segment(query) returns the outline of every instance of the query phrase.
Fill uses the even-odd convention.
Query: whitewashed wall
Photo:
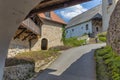
[[[75,37],[81,36],[85,34],[86,33],[92,33],[92,21],[88,21],[80,24],[66,29],[66,38]],[[86,26],[88,23],[88,30],[86,30]],[[74,29],[74,31],[71,30]]]
[[[106,31],[108,29],[109,25],[109,23],[110,17],[115,7],[118,0],[113,0],[113,4],[111,5],[108,4],[108,0],[102,0],[102,5],[103,19],[103,31]]]

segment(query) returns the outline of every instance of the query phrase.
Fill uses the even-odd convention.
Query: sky
[[[102,0],[94,0],[84,3],[73,6],[67,8],[56,10],[55,9],[55,13],[61,17],[65,22],[69,22],[69,20],[78,15],[96,6],[102,3]]]

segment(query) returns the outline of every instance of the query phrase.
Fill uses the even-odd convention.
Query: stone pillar
[[[21,22],[33,7],[34,7],[42,0],[0,0],[0,80],[2,80],[4,67],[5,61],[7,54],[10,41],[18,27],[19,27],[19,25]]]
[[[111,46],[116,52],[120,54],[120,0],[119,0],[112,14],[110,19],[108,32],[107,37],[108,41],[107,39],[107,44]]]

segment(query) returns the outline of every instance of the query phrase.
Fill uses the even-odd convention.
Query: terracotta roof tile
[[[55,11],[50,11],[50,15],[51,15],[50,19],[47,18],[44,13],[39,13],[38,16],[42,18],[50,20],[56,22],[64,24],[68,24],[63,20],[58,16],[58,15],[53,12]]]

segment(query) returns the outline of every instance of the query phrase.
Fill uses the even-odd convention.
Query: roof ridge
[[[96,6],[80,14],[79,14],[71,19],[69,22],[73,19],[83,14],[88,12],[89,11],[98,7],[102,5],[103,4],[100,4]]]
[[[93,18],[92,17],[98,13],[102,15],[102,4],[101,4],[97,5],[97,6],[90,9],[86,11],[81,14],[78,15],[71,19],[66,27],[70,27],[81,23],[89,20]]]
[[[57,15],[54,11],[50,11],[51,18],[49,20],[45,15],[45,13],[41,13],[37,14],[39,15],[39,17],[52,21],[57,22],[63,24],[67,24],[62,18]]]

